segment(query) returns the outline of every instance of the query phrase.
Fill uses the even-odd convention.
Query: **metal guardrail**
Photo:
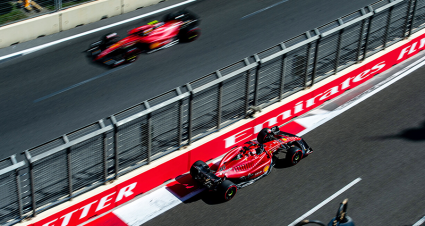
[[[422,29],[425,25],[425,0],[381,0],[371,5],[253,55],[191,82],[94,123],[24,152],[23,158],[28,162],[27,166],[13,163],[14,167],[0,165],[0,225],[9,225],[36,214],[103,184],[110,180],[172,152],[249,115],[251,106],[268,106],[323,79],[333,75],[350,65],[355,64]],[[17,185],[8,189],[1,187],[13,183]]]

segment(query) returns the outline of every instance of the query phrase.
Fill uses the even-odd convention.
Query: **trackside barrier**
[[[368,62],[363,63],[354,70],[348,69],[337,75],[335,79],[331,78],[325,79],[309,90],[302,91],[298,97],[293,97],[286,103],[277,103],[265,109],[263,113],[252,119],[245,119],[239,122],[234,126],[222,130],[215,138],[204,143],[202,140],[195,142],[190,150],[185,150],[180,154],[176,154],[170,159],[134,176],[127,177],[127,174],[122,177],[124,181],[115,183],[109,188],[97,194],[84,199],[84,200],[35,223],[25,224],[36,226],[76,225],[130,200],[136,196],[146,192],[177,176],[188,172],[192,163],[198,159],[207,160],[212,159],[225,153],[234,146],[255,138],[257,133],[263,128],[286,123],[295,117],[303,114],[338,96],[346,91],[359,85],[376,75],[409,58],[425,48],[425,33],[417,37],[390,51]]]
[[[366,80],[424,49],[425,45],[422,33],[407,43],[400,42],[421,29],[425,23],[425,0],[382,0],[311,31],[307,32],[196,80],[80,129],[26,151],[24,156],[29,165],[19,170],[22,192],[22,216],[12,219],[6,214],[0,215],[0,224],[11,224],[22,218],[40,216],[27,223],[37,225],[73,225],[84,221],[130,199],[136,195],[147,191],[169,179],[188,171],[190,164],[198,159],[207,160],[226,152],[232,146],[253,138],[264,126],[281,125]],[[270,106],[254,119],[242,119],[253,112],[249,109]],[[87,191],[100,187],[105,191],[89,197]],[[54,214],[45,212],[60,203],[62,211],[52,210]],[[13,191],[5,192],[4,197],[15,197]],[[0,206],[6,213],[17,211]],[[209,134],[211,141],[200,140]],[[357,63],[357,68],[345,69]]]
[[[45,2],[51,4],[56,4],[55,7],[54,12],[46,11],[44,10],[38,14],[37,17],[6,25],[0,27],[0,48],[4,48],[13,44],[27,41],[66,30],[74,28],[74,27],[98,21],[102,19],[126,13],[140,8],[159,3],[164,0],[88,0],[84,3],[70,8],[62,7],[62,0],[42,0]]]

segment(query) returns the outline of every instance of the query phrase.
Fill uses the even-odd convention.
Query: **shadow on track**
[[[404,139],[416,142],[423,141],[425,141],[425,121],[421,123],[419,127],[417,127],[409,129],[404,130],[397,134],[393,135],[389,135],[370,137],[369,139],[373,140],[377,140],[396,139]]]

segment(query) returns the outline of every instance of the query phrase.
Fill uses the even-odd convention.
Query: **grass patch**
[[[0,15],[0,25],[8,23],[19,20],[26,18],[27,18],[27,15],[19,9],[14,5],[10,13]]]

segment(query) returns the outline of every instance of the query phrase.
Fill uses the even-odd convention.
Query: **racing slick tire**
[[[181,31],[180,32],[179,38],[180,42],[191,42],[196,40],[200,35],[200,29],[198,28],[193,28],[191,29],[184,29]]]
[[[292,147],[288,149],[286,155],[286,161],[292,166],[298,164],[298,162],[302,159],[303,155],[302,150],[298,147]]]
[[[237,186],[232,182],[228,180],[224,180],[223,182],[218,185],[217,189],[218,195],[222,196],[224,201],[230,201],[236,194],[237,190]]]
[[[257,136],[257,141],[261,144],[263,144],[270,141],[274,139],[274,137],[270,137],[272,136],[268,133],[269,128],[263,128],[259,133]]]
[[[195,166],[201,167],[209,169],[209,166],[203,161],[199,160],[192,164],[192,165],[190,169],[190,173],[192,177],[192,178],[196,179],[198,175],[198,169],[195,168]]]

